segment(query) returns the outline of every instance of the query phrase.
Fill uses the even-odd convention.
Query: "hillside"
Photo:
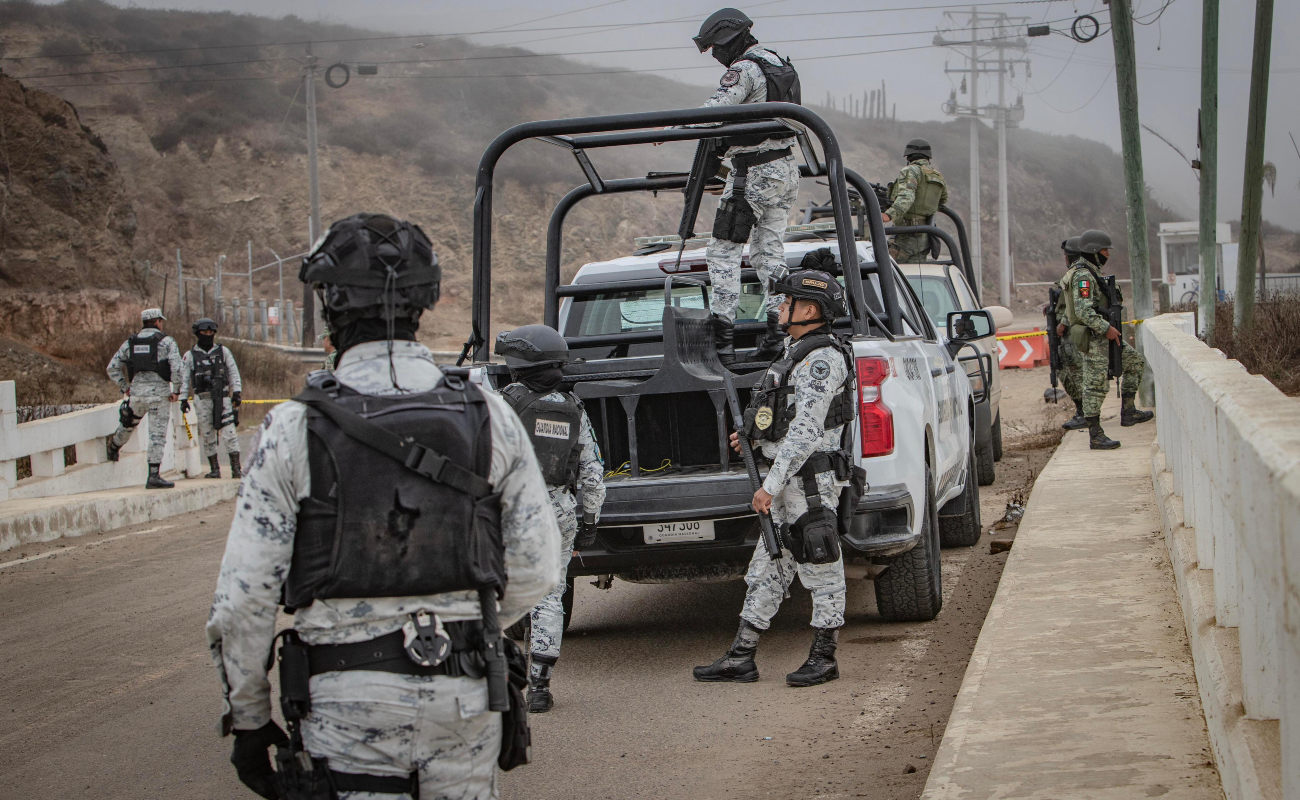
[[[405,42],[321,43],[380,34],[296,19],[118,8],[90,0],[52,6],[0,2],[6,72],[74,102],[81,119],[105,145],[137,221],[133,237],[124,234],[127,216],[116,212],[118,245],[94,251],[94,270],[60,273],[57,286],[121,289],[139,285],[137,261],[173,265],[178,248],[191,275],[211,275],[217,256],[227,253],[232,270],[244,267],[249,239],[258,264],[305,249],[308,210],[305,132],[296,58],[302,46],[223,47],[235,42],[314,42],[322,63],[376,63],[378,77],[356,76],[341,90],[318,85],[323,216],[327,221],[364,209],[412,218],[430,234],[445,269],[444,300],[423,334],[443,347],[463,338],[467,329],[473,173],[484,146],[503,129],[526,120],[699,105],[708,90],[644,74],[605,71],[598,74],[518,78],[470,76],[597,71],[588,65],[553,57],[523,58],[524,50],[480,47],[457,39],[429,40],[417,50]],[[1026,281],[1056,275],[1061,238],[1087,227],[1103,227],[1123,239],[1124,213],[1121,159],[1100,143],[1021,130],[1011,134],[1011,208],[1018,277]],[[554,201],[582,178],[570,156],[554,147],[526,142],[504,160],[497,171],[494,325],[534,322],[540,315],[545,223]],[[874,181],[896,176],[902,143],[917,134],[929,138],[952,187],[952,206],[965,213],[968,157],[966,123],[864,121],[820,109],[838,131],[848,164]],[[566,271],[590,259],[627,254],[633,236],[673,231],[681,199],[672,193],[657,198],[624,196],[587,202],[571,215],[565,254]],[[613,177],[689,167],[689,145],[592,154],[603,175]],[[996,183],[983,187],[985,282],[992,286],[997,262]],[[50,281],[36,264],[14,259],[7,268],[1,293]],[[270,269],[258,275],[257,296],[275,297],[277,276]],[[984,175],[997,175],[992,132],[983,138]],[[286,267],[286,296],[300,296],[295,263]],[[31,334],[0,318],[0,333],[30,338]],[[1154,226],[1168,215],[1154,201],[1149,206],[1154,246]],[[154,277],[146,287],[154,303],[161,299],[162,281]],[[123,206],[90,192],[99,211]],[[23,54],[74,55],[63,59],[11,58]],[[824,198],[824,190],[808,182],[804,197]],[[6,231],[5,252],[25,248]],[[1116,269],[1125,272],[1128,263],[1121,247]],[[153,51],[128,55],[94,54],[105,51]],[[165,66],[166,70],[102,72]],[[103,222],[82,221],[88,231]]]

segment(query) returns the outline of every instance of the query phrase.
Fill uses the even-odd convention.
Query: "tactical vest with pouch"
[[[195,394],[210,393],[214,388],[214,384],[218,382],[222,385],[224,394],[229,385],[228,372],[224,356],[225,346],[218,345],[210,352],[203,350],[197,345],[191,350],[192,364],[192,389]]]
[[[139,373],[155,373],[165,381],[171,381],[171,365],[169,360],[160,357],[159,351],[161,343],[164,338],[161,334],[151,335],[138,334],[128,339],[129,359],[127,363],[128,379],[132,379]]]
[[[740,61],[749,61],[755,64],[762,70],[766,83],[766,102],[785,102],[801,105],[801,87],[799,77],[789,58],[783,58],[771,50],[763,50],[776,58],[781,63],[773,64],[760,56],[747,54],[738,59],[736,63]],[[790,136],[772,136],[764,134],[728,137],[723,141],[726,147],[747,147],[759,145],[770,139],[776,140],[786,144],[794,144],[793,132]]]
[[[1063,288],[1062,295],[1066,321],[1069,327],[1068,336],[1071,343],[1080,354],[1089,354],[1093,333],[1091,328],[1081,322],[1077,316],[1074,301],[1073,284],[1080,270],[1086,271],[1094,283],[1095,291],[1100,292],[1104,291],[1105,284],[1090,263],[1080,258],[1062,280]]]
[[[854,367],[852,348],[843,338],[830,333],[821,332],[807,334],[795,342],[785,357],[774,362],[768,369],[759,385],[754,388],[744,416],[746,435],[750,438],[775,442],[784,438],[797,412],[797,408],[793,402],[794,388],[788,380],[794,368],[816,349],[833,346],[845,360],[849,378],[841,391],[831,403],[824,421],[826,431],[850,422],[855,418]]]
[[[505,591],[504,547],[500,525],[501,498],[488,481],[492,450],[489,411],[480,389],[448,374],[433,390],[423,393],[386,396],[364,395],[337,382],[330,373],[318,372],[309,377],[308,388],[295,399],[308,405],[307,427],[311,493],[300,503],[291,566],[285,586],[284,605],[295,609],[309,606],[315,599],[425,596],[495,586],[499,593]]]
[[[521,383],[512,383],[502,391],[502,396],[518,415],[530,437],[545,481],[548,486],[565,486],[575,489],[581,456],[581,447],[578,442],[583,411],[582,403],[568,392],[540,392],[532,390]],[[547,399],[551,394],[559,394],[563,400],[558,401]]]
[[[920,172],[912,204],[905,216],[909,218],[928,218],[937,214],[946,186],[946,182],[941,173],[929,164],[914,165]],[[901,190],[902,180],[890,183],[889,199],[891,204]]]

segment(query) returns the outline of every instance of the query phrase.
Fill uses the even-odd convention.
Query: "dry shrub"
[[[1300,297],[1292,294],[1274,294],[1256,303],[1253,328],[1248,336],[1237,337],[1233,329],[1234,302],[1230,300],[1218,303],[1216,307],[1214,346],[1222,351],[1229,357],[1242,363],[1249,373],[1262,375],[1288,396],[1300,396]]]

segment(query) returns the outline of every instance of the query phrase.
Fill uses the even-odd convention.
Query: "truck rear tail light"
[[[890,375],[890,365],[887,358],[879,356],[856,358],[856,365],[860,413],[862,457],[874,457],[892,454],[894,450],[894,433],[892,413],[882,400],[881,385]]]

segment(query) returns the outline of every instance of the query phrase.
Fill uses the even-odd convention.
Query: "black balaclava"
[[[550,363],[524,368],[515,368],[511,370],[515,380],[522,383],[532,391],[549,393],[558,389],[563,379],[562,368],[559,364]]]
[[[386,341],[389,337],[388,323],[383,319],[371,317],[357,320],[347,325],[336,328],[333,322],[330,323],[330,338],[338,353],[338,359],[348,349],[359,344],[372,341]],[[392,339],[414,341],[419,322],[406,319],[395,319]]]
[[[748,31],[737,36],[727,43],[714,45],[711,50],[713,57],[724,66],[729,68],[742,55],[750,48],[759,43]]]
[[[201,331],[196,334],[197,343],[200,348],[206,351],[210,351],[214,347],[215,331],[206,331]]]
[[[1086,261],[1093,264],[1098,267],[1104,267],[1108,260],[1108,257],[1099,252],[1094,254],[1088,253],[1083,253],[1082,256]]]

